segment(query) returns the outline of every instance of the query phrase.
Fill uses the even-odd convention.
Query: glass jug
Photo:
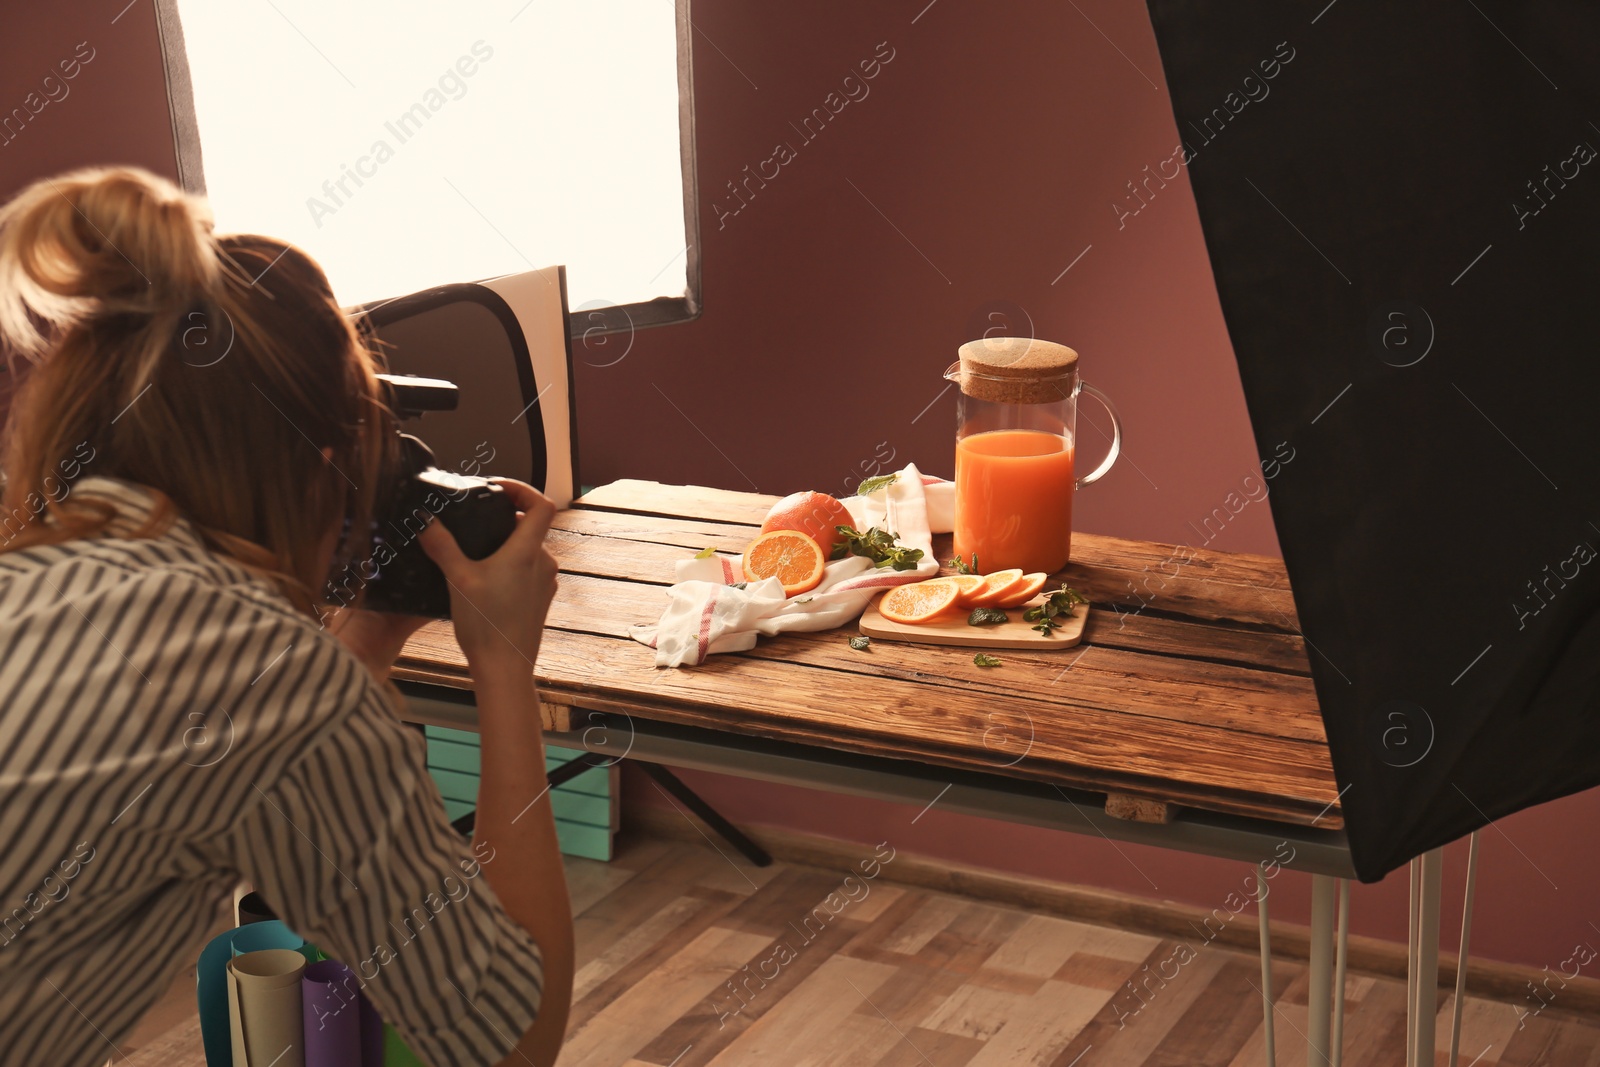
[[[958,362],[950,366],[943,377],[959,386],[955,473],[954,551],[970,564],[976,553],[976,571],[986,574],[1009,568],[1054,574],[1070,559],[1073,492],[1103,477],[1118,458],[1122,434],[1120,419],[1107,396],[1078,378],[1078,353],[1064,345],[1029,338],[995,337],[962,344]],[[1090,394],[1106,407],[1111,419],[1111,445],[1105,458],[1088,475],[1076,476],[1076,405],[1080,391]]]

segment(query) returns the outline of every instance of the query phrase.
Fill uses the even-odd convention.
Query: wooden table
[[[1093,608],[1081,646],[1056,651],[1004,651],[1001,667],[979,668],[967,649],[878,641],[862,652],[847,644],[856,627],[760,639],[756,647],[687,668],[656,668],[653,650],[629,637],[629,626],[658,619],[678,560],[705,548],[737,556],[753,537],[774,496],[622,479],[593,490],[556,517],[548,542],[563,571],[536,669],[552,741],[621,756],[824,788],[1261,863],[1281,855],[1279,842],[1294,841],[1294,866],[1314,875],[1308,1063],[1316,1063],[1339,1044],[1333,1012],[1334,892],[1352,873],[1327,744],[1284,566],[1276,559],[1075,533],[1072,562],[1059,576],[1089,597]],[[447,624],[434,624],[414,635],[395,671],[420,721],[476,728],[466,663]],[[1259,907],[1269,1049],[1273,1015],[1266,900]],[[933,540],[941,561],[952,554],[949,534]]]
[[[758,494],[626,480],[596,488],[557,516],[548,542],[563,570],[536,671],[542,695],[554,708],[549,726],[571,729],[571,708],[623,713],[644,720],[1046,783],[1098,795],[1119,815],[1165,822],[1179,807],[1335,832],[1342,826],[1327,745],[1284,567],[1274,559],[1075,533],[1072,562],[1060,576],[1091,598],[1093,609],[1082,646],[1062,651],[1006,651],[1000,668],[975,667],[969,650],[880,641],[864,652],[848,647],[855,628],[761,639],[749,652],[717,655],[697,667],[658,670],[651,649],[627,637],[630,624],[655,621],[665,604],[675,562],[706,547],[737,556],[775,498]],[[448,624],[435,624],[415,635],[394,674],[397,679],[462,689],[472,684]],[[942,534],[933,545],[942,560],[951,554],[950,536]]]

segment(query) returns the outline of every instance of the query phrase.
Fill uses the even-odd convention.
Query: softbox
[[[1144,181],[1190,180],[1261,455],[1289,440],[1297,458],[1273,482],[1270,503],[1310,656],[1357,873],[1371,882],[1413,857],[1520,809],[1600,783],[1600,125],[1600,7],[1588,3],[1475,0],[1421,3],[1150,0],[1181,143],[1127,190],[1130,211]]]

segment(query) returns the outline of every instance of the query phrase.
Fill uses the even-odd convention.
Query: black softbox
[[[1600,783],[1600,92],[1600,7],[1591,3],[1440,0],[1419,3],[1150,0],[1181,142],[1152,174],[1188,171],[1261,455],[1287,439],[1297,458],[1272,484],[1271,506],[1309,650],[1357,872],[1366,881],[1508,813]]]

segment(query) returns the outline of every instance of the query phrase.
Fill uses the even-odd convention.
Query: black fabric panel
[[[1418,3],[1149,0],[1180,134],[1185,158],[1261,456],[1288,440],[1296,456],[1271,482],[1271,506],[1310,653],[1356,867],[1371,882],[1414,856],[1517,810],[1600,783],[1600,127],[1600,8],[1591,3],[1454,0]]]

